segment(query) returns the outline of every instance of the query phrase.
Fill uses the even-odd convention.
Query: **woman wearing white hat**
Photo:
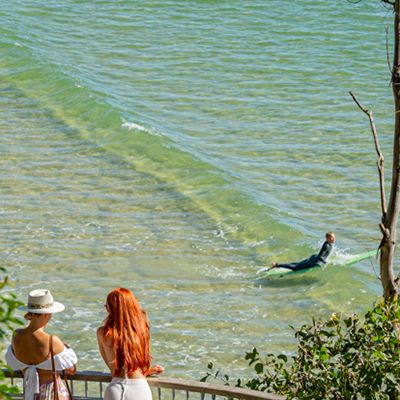
[[[55,399],[62,400],[69,400],[70,396],[58,373],[63,371],[67,374],[73,374],[76,369],[77,358],[75,352],[66,346],[58,337],[47,334],[44,330],[51,318],[52,314],[63,311],[65,307],[60,302],[55,302],[49,290],[40,289],[29,292],[27,307],[19,308],[27,312],[24,317],[30,324],[25,328],[16,330],[12,339],[12,343],[8,348],[6,354],[6,360],[9,367],[14,370],[21,370],[24,374],[24,400],[51,400]],[[52,374],[54,369],[56,373]]]

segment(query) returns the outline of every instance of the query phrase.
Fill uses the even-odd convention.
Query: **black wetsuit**
[[[327,260],[333,249],[333,245],[325,241],[318,254],[315,254],[306,259],[299,262],[296,262],[284,264],[278,264],[277,267],[282,268],[290,269],[294,271],[311,268],[317,265],[322,266],[320,265],[326,264]]]

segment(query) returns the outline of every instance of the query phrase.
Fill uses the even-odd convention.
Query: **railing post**
[[[157,388],[158,396],[158,400],[161,400],[161,388],[159,387]]]

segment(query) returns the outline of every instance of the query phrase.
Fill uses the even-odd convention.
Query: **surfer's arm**
[[[332,244],[331,244],[326,241],[325,241],[320,251],[317,256],[317,262],[321,262],[325,264],[327,261],[327,259],[330,255],[333,249],[333,248]]]

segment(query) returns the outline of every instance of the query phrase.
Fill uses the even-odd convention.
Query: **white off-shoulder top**
[[[37,369],[48,370],[52,371],[51,359],[47,359],[38,364],[34,365],[25,364],[17,359],[14,353],[11,344],[7,349],[5,356],[6,361],[8,366],[14,371],[21,370],[24,372],[24,400],[34,400],[35,394],[39,393],[39,377]],[[74,351],[70,348],[64,347],[64,350],[54,356],[55,367],[56,371],[61,371],[72,367],[77,363],[78,359]]]

